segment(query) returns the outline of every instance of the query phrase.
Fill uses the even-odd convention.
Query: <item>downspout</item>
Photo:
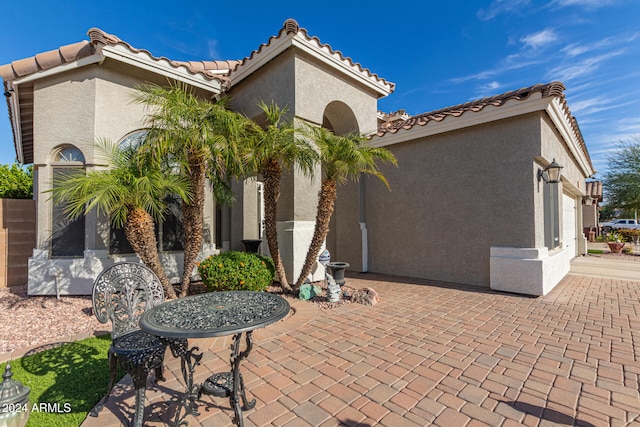
[[[362,266],[362,272],[368,272],[368,232],[366,224],[365,211],[365,183],[362,175],[359,180],[358,196],[359,202],[359,214],[361,237],[361,244]]]

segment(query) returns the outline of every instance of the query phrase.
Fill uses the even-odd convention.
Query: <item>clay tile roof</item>
[[[214,61],[174,61],[194,70],[201,71],[216,73],[228,74],[228,72],[236,67],[241,61],[235,60],[218,60]]]
[[[217,79],[223,81],[230,70],[238,65],[240,61],[190,61],[186,62],[169,60],[163,57],[156,57],[146,50],[136,49],[116,36],[105,32],[97,28],[91,28],[87,33],[90,40],[67,45],[51,51],[40,53],[32,57],[14,61],[9,64],[0,66],[0,76],[5,81],[9,81],[45,70],[89,56],[96,53],[96,45],[115,46],[120,45],[134,53],[143,53],[153,60],[158,61],[164,61],[174,68],[184,68],[191,73],[201,75],[210,80]]]
[[[370,78],[374,79],[379,82],[390,87],[392,93],[395,89],[395,84],[387,81],[371,71],[367,68],[364,68],[361,64],[354,61],[349,57],[344,56],[339,50],[334,50],[330,45],[322,43],[318,37],[309,35],[306,29],[300,27],[295,19],[287,19],[284,23],[282,28],[276,36],[271,36],[267,42],[262,44],[247,57],[242,60],[235,69],[243,66],[249,62],[282,37],[289,34],[302,34],[306,40],[315,42],[319,49],[328,51],[331,55],[335,55],[343,62],[356,69]]]
[[[153,55],[147,50],[135,48],[113,35],[105,32],[97,28],[91,28],[87,34],[90,38],[92,45],[100,44],[108,46],[122,46],[134,53],[142,53],[146,55],[151,59],[159,62],[163,61],[175,68],[183,68],[193,74],[199,74],[210,80],[217,79],[224,82],[226,80],[225,76],[228,72],[231,65],[235,66],[238,61],[180,61],[176,61],[163,57],[157,57]]]
[[[602,201],[602,195],[603,197],[602,188],[602,182],[600,181],[587,181],[586,183],[586,187],[585,191],[586,195],[596,199],[600,201]]]
[[[377,136],[383,136],[387,133],[395,133],[401,129],[410,129],[417,125],[424,126],[433,121],[439,122],[443,120],[448,116],[458,117],[469,111],[474,112],[478,112],[489,106],[499,107],[511,100],[524,100],[535,93],[541,93],[543,97],[556,96],[564,97],[563,92],[565,88],[563,84],[559,82],[553,82],[548,84],[540,84],[508,92],[502,94],[436,110],[417,115],[403,121],[394,123],[394,125],[378,129]]]
[[[14,61],[12,63],[0,66],[0,76],[5,82],[51,68],[89,56],[95,53],[95,49],[86,41],[67,45],[54,50],[38,54],[32,57]]]
[[[424,126],[431,122],[439,122],[450,116],[453,117],[458,117],[468,112],[478,112],[489,106],[499,107],[512,100],[516,100],[521,101],[525,100],[534,94],[539,94],[543,97],[556,97],[560,98],[564,112],[583,153],[590,163],[590,158],[587,151],[585,142],[576,120],[570,112],[564,96],[565,86],[560,82],[557,81],[546,84],[540,84],[469,102],[413,116],[406,120],[395,122],[389,126],[379,128],[375,135],[382,137],[389,133],[394,134],[399,131],[412,129],[415,125]]]

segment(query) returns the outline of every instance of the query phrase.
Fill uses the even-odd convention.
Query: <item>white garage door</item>
[[[564,248],[568,248],[570,258],[574,258],[576,255],[576,202],[574,196],[563,194],[563,227],[562,242]]]

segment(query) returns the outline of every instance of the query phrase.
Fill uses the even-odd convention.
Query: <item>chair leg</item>
[[[155,368],[155,374],[156,382],[165,381],[166,381],[166,379],[163,374],[163,365],[161,365]]]
[[[108,351],[108,360],[110,372],[110,377],[106,395],[102,398],[98,404],[90,411],[90,416],[97,417],[99,413],[102,409],[106,403],[112,391],[115,381],[117,370],[118,356],[111,351]]]
[[[132,373],[132,377],[135,390],[135,413],[133,427],[142,427],[144,418],[145,402],[145,395],[148,371],[138,366]]]

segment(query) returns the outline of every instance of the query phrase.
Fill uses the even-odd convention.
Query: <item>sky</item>
[[[0,65],[87,39],[86,32],[93,26],[117,36],[131,45],[174,60],[243,59],[278,32],[286,19],[293,18],[309,33],[396,86],[395,92],[379,101],[378,108],[385,113],[402,109],[414,115],[529,86],[559,80],[565,85],[568,106],[578,121],[599,179],[607,169],[607,157],[620,141],[628,141],[640,136],[640,0],[481,0],[447,1],[425,0],[397,3],[386,0],[301,2],[284,0],[275,2],[246,0],[239,2],[211,0],[207,2],[115,0],[107,2],[22,0],[7,2],[2,9],[4,17],[0,30]],[[0,102],[0,165],[15,161],[12,135],[5,102]]]

